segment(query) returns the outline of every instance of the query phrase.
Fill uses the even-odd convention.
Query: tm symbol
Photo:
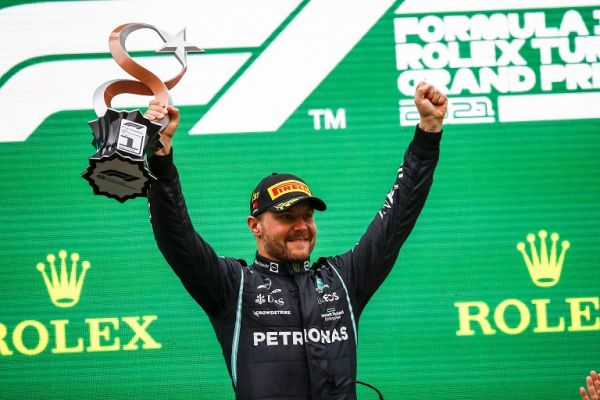
[[[344,108],[338,108],[335,112],[330,109],[312,109],[308,111],[308,114],[313,117],[314,130],[321,130],[323,126],[327,130],[334,129],[332,130],[342,129],[346,129],[346,112]]]

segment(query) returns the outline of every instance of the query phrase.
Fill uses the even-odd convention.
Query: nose
[[[295,222],[294,221],[293,229],[297,231],[302,230],[306,230],[307,228],[308,230],[307,225],[303,218],[297,218]]]

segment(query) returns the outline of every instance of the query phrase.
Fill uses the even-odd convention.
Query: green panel
[[[399,101],[411,99],[398,88],[398,80],[407,71],[397,69],[396,29],[409,18],[461,16],[474,17],[543,15],[546,27],[562,28],[554,33],[585,53],[583,60],[573,63],[554,49],[552,66],[574,68],[548,91],[542,86],[544,65],[532,38],[525,38],[519,53],[537,79],[530,90],[504,93],[496,88],[484,93],[450,93],[455,101],[484,96],[492,107],[491,120],[471,124],[458,117],[445,125],[439,166],[428,202],[392,273],[368,305],[359,324],[358,378],[379,388],[387,399],[431,397],[437,399],[574,399],[588,372],[600,367],[600,276],[598,272],[600,256],[600,133],[597,103],[589,103],[589,118],[563,98],[556,100],[549,117],[537,121],[535,104],[522,110],[522,121],[501,122],[503,98],[508,95],[540,95],[530,101],[544,101],[551,94],[600,95],[600,8],[567,1],[549,9],[524,0],[522,9],[493,11],[476,9],[404,14],[402,1],[393,4],[275,132],[193,135],[193,127],[302,12],[309,2],[301,2],[259,48],[207,48],[207,54],[253,53],[250,59],[208,102],[181,106],[182,120],[174,142],[175,156],[194,225],[219,254],[252,260],[255,242],[246,226],[249,194],[259,179],[275,170],[301,175],[328,205],[328,211],[317,216],[320,237],[312,258],[341,253],[352,247],[383,202],[414,131],[414,122],[403,123]],[[95,194],[80,176],[94,151],[87,122],[96,118],[90,103],[50,114],[24,141],[0,141],[0,257],[4,280],[0,296],[0,398],[17,399],[82,398],[233,398],[232,389],[220,349],[207,317],[188,295],[155,246],[144,198],[121,203]],[[52,304],[37,263],[50,270],[46,257],[63,249],[90,262],[77,305],[63,309]],[[533,281],[517,245],[533,233],[540,252],[540,230],[559,234],[558,255],[563,241],[570,243],[554,285],[542,288]],[[38,54],[20,61],[0,77],[0,108],[32,108],[45,87],[29,86],[31,103],[16,104],[2,94],[29,68],[53,61],[106,60],[108,53],[71,54],[67,44],[62,54]],[[315,128],[311,110],[327,110],[333,117],[344,109],[345,125]],[[1,1],[0,16],[27,3],[48,7],[44,2]],[[465,58],[474,40],[457,41]],[[407,42],[425,46],[428,42],[413,34]],[[374,398],[373,392],[360,387],[359,399]],[[35,32],[16,20],[12,29]],[[483,66],[460,71],[478,76]],[[454,41],[443,38],[438,43],[445,49]],[[133,341],[136,329],[148,335]],[[460,68],[443,69],[454,77]],[[22,41],[40,40],[31,35],[24,35]],[[0,139],[12,134],[0,128]],[[90,2],[80,2],[84,14]],[[568,32],[577,27],[588,31]]]

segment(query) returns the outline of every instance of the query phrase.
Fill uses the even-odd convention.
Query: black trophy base
[[[82,177],[88,181],[95,195],[103,195],[117,200],[122,203],[130,199],[138,197],[147,197],[147,192],[151,182],[157,180],[148,170],[143,159],[133,159],[121,154],[119,152],[115,152],[110,155],[98,157],[89,157],[89,167],[82,173]]]
[[[97,152],[89,158],[89,165],[82,175],[92,187],[95,194],[104,195],[122,202],[137,197],[146,197],[150,182],[156,180],[148,168],[147,159],[155,151],[163,147],[160,141],[160,131],[161,125],[147,119],[137,110],[131,112],[114,110],[109,108],[104,116],[89,122],[93,136],[92,145],[96,148]]]

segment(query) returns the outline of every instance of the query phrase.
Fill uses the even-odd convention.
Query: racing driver
[[[207,242],[195,231],[189,216],[173,158],[171,141],[179,122],[179,110],[152,100],[145,116],[158,121],[168,114],[171,120],[162,133],[163,148],[150,159],[150,166],[157,179],[148,192],[152,228],[160,250],[189,293],[208,315],[221,347],[237,399],[247,400],[356,399],[356,350],[359,318],[367,303],[389,273],[397,258],[400,248],[413,228],[428,195],[438,158],[443,119],[447,108],[447,97],[430,84],[422,82],[417,85],[414,100],[420,119],[392,187],[380,209],[357,244],[350,250],[338,256],[321,258],[311,263],[309,259],[317,236],[314,212],[327,209],[324,201],[313,195],[307,183],[292,174],[272,174],[261,180],[250,195],[248,225],[257,242],[257,253],[251,265],[233,258],[219,257]]]

